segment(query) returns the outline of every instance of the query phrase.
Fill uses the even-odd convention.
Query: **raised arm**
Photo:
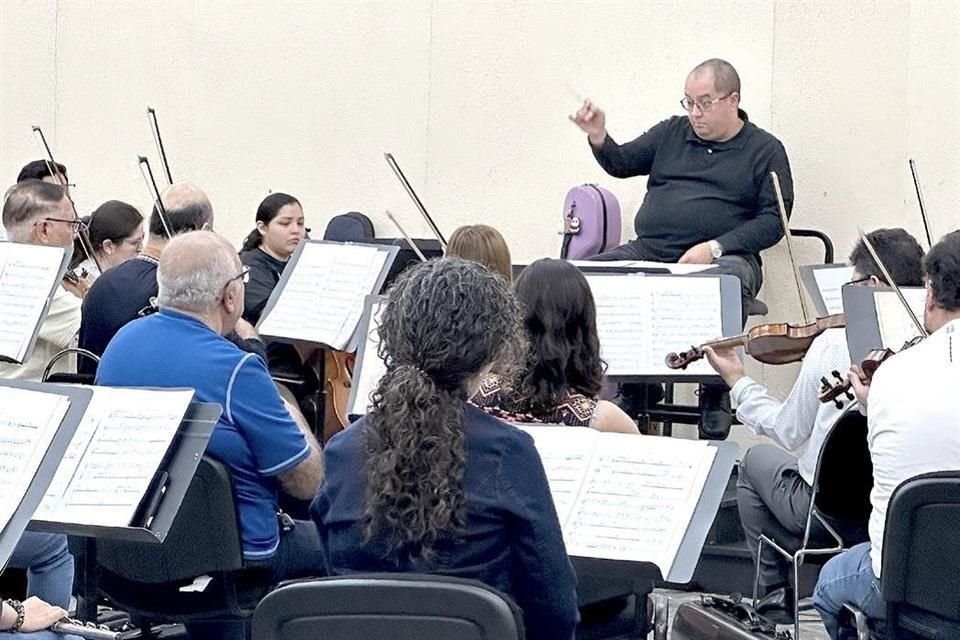
[[[641,175],[648,175],[652,167],[657,148],[661,142],[668,121],[663,121],[633,141],[620,145],[611,138],[606,129],[604,112],[588,99],[581,108],[569,119],[587,133],[590,145],[595,157],[602,168],[609,174],[618,178],[626,178]]]

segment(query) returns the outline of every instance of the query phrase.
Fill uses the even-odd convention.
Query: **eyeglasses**
[[[682,108],[688,112],[692,112],[694,107],[698,107],[702,113],[710,112],[715,104],[731,96],[732,92],[717,98],[709,99],[703,98],[705,99],[694,100],[688,97],[684,97],[680,102]]]
[[[241,273],[231,278],[225,283],[225,287],[235,280],[240,280],[244,284],[248,284],[250,277],[250,267],[243,267]]]
[[[75,226],[77,231],[82,230],[86,231],[88,229],[88,225],[84,221],[80,219],[67,219],[52,217],[44,217],[41,221],[51,221],[60,222],[68,224]]]
[[[886,284],[885,280],[881,277],[870,275],[872,276],[867,276],[854,280],[849,281],[844,284],[844,286],[850,285],[855,286],[861,285],[862,283],[871,281],[875,276],[880,283]]]

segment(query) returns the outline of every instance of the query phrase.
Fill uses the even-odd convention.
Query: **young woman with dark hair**
[[[100,205],[87,219],[87,230],[96,260],[104,271],[137,256],[142,251],[144,239],[143,216],[133,205],[117,200],[110,200]],[[100,271],[92,260],[87,259],[78,237],[75,241],[74,256],[74,265],[83,269],[94,279],[100,275]]]
[[[266,197],[260,204],[256,213],[256,228],[250,232],[244,241],[240,254],[241,262],[250,269],[249,281],[246,285],[244,319],[253,324],[257,323],[274,288],[279,280],[290,257],[306,234],[304,214],[300,202],[293,196],[283,193],[275,193]]]
[[[529,640],[570,640],[577,621],[576,580],[565,550],[559,524],[541,461],[530,436],[467,403],[485,372],[512,362],[523,349],[520,307],[503,279],[470,261],[446,258],[417,265],[404,272],[391,288],[379,331],[386,371],[372,395],[372,411],[332,439],[325,448],[326,479],[311,507],[330,575],[360,572],[402,572],[431,573],[477,579],[513,597],[523,610]]]
[[[637,424],[615,404],[597,398],[602,386],[605,366],[600,357],[595,304],[587,281],[579,269],[565,260],[541,259],[526,267],[516,281],[515,292],[524,309],[524,321],[530,345],[526,366],[512,379],[502,374],[491,374],[484,379],[472,402],[490,414],[514,421],[551,423],[572,426],[588,426],[603,431],[638,433]]]

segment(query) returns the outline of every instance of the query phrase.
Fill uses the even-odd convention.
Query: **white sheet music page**
[[[720,278],[701,277],[586,274],[596,303],[598,331],[602,357],[608,365],[607,376],[679,374],[715,375],[705,360],[693,363],[684,371],[671,370],[663,363],[667,354],[684,350],[722,336]]]
[[[0,533],[4,529],[21,502],[35,476],[40,464],[65,416],[70,404],[69,398],[58,394],[0,386]]]
[[[585,479],[594,446],[599,434],[596,430],[582,427],[534,426],[517,424],[517,426],[532,436],[544,467],[559,520],[562,525],[569,520],[571,511]]]
[[[0,308],[3,314],[0,324],[0,356],[21,364],[29,357],[27,351],[38,326],[43,320],[42,316],[48,300],[56,285],[63,259],[64,249],[57,247],[48,247],[5,242],[0,242]]]
[[[664,577],[668,576],[701,495],[717,450],[701,441],[691,441],[660,437],[623,434],[599,434],[586,479],[564,527],[564,537],[568,553],[575,556],[656,563]]]
[[[891,290],[874,291],[874,299],[881,338],[883,347],[897,351],[908,341],[920,334],[916,326],[910,318],[895,292]],[[913,312],[922,325],[923,321],[926,295],[925,288],[900,288],[903,294]]]
[[[376,388],[386,369],[386,363],[379,357],[378,352],[380,343],[378,329],[385,306],[385,301],[379,301],[372,304],[370,322],[364,337],[363,358],[357,364],[357,368],[354,373],[354,383],[356,387],[356,394],[349,414],[358,415],[366,414],[370,406],[370,396]]]
[[[40,520],[112,527],[131,527],[134,515],[176,434],[193,396],[193,390],[156,390],[92,387],[93,397],[49,489],[34,518]]]
[[[365,297],[373,292],[389,253],[373,247],[334,243],[307,242],[275,305],[258,325],[261,335],[298,340],[327,345],[335,349],[345,349],[356,329],[362,314]]]
[[[842,290],[843,285],[852,280],[853,266],[841,267],[819,268],[813,269],[814,278],[821,297],[828,314],[830,315],[843,313]]]
[[[665,269],[675,275],[686,275],[694,273],[698,273],[715,267],[717,265],[709,264],[697,264],[687,263],[683,264],[652,261],[634,260],[606,261],[576,260],[570,260],[571,263],[578,267],[596,268],[597,267],[616,267],[650,269]]]

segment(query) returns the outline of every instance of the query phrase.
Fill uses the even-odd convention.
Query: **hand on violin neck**
[[[847,375],[849,381],[854,394],[862,409],[866,411],[870,385],[870,381],[858,365],[852,365]]]
[[[713,368],[723,379],[726,384],[731,388],[742,378],[746,376],[743,365],[733,348],[716,348],[705,345],[702,349],[709,363]]]

